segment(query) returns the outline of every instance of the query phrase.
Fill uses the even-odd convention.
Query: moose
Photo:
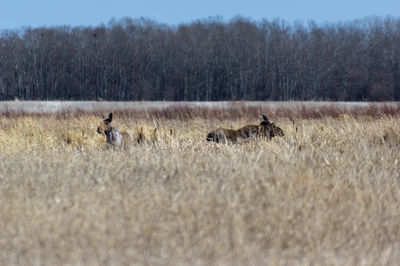
[[[111,123],[113,119],[113,113],[110,113],[108,117],[103,120],[100,124],[97,129],[97,133],[100,134],[104,134],[106,137],[107,144],[109,147],[116,148],[114,147],[122,148],[124,144],[124,142],[131,140],[131,142],[133,138],[129,133],[125,132],[119,132],[119,130],[111,125]]]
[[[263,121],[258,125],[246,125],[243,127],[236,130],[232,129],[220,128],[214,130],[207,134],[206,140],[215,142],[220,143],[225,143],[229,141],[235,143],[240,139],[245,139],[259,137],[263,137],[271,139],[276,136],[284,136],[283,130],[279,127],[275,126],[275,124],[270,122],[265,114],[263,114],[261,120]]]

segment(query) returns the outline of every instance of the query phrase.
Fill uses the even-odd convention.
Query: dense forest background
[[[324,24],[295,22],[290,24],[278,19],[271,21],[266,20],[256,21],[241,17],[237,17],[227,22],[217,17],[174,26],[161,24],[151,20],[123,18],[95,27],[59,27],[25,28],[18,30],[5,30],[0,32],[0,100],[18,99],[33,100],[157,100],[180,101],[253,100],[332,100],[337,101],[400,100],[400,18],[388,17],[384,18],[372,17],[345,23]]]

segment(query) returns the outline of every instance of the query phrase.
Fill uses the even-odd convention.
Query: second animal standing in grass
[[[223,128],[219,128],[214,130],[207,134],[206,141],[213,141],[218,143],[222,142],[223,143],[229,142],[236,143],[240,139],[245,139],[259,137],[265,137],[270,139],[276,136],[283,136],[284,134],[283,130],[275,125],[275,124],[270,122],[265,114],[263,114],[261,123],[258,125],[247,125],[243,127],[236,130]]]

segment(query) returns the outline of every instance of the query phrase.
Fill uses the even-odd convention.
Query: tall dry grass
[[[258,122],[257,115],[266,109],[226,109],[222,114],[212,109],[178,109],[138,112],[133,111],[115,112],[114,125],[133,134],[141,127],[147,132],[158,126],[158,142],[135,145],[121,151],[106,148],[105,138],[95,132],[102,115],[95,112],[75,112],[37,115],[21,114],[5,114],[0,120],[0,264],[7,265],[111,264],[164,265],[278,265],[282,264],[365,265],[397,265],[400,260],[400,171],[399,157],[400,141],[400,123],[397,112],[377,110],[372,112],[323,111],[323,116],[306,115],[320,112],[278,110],[269,118],[285,131],[285,136],[271,141],[259,140],[243,141],[235,145],[209,143],[204,140],[209,130],[219,126],[236,128],[241,125]]]

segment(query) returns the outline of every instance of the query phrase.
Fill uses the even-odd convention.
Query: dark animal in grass
[[[276,136],[284,136],[283,130],[279,127],[275,126],[275,124],[270,122],[265,114],[263,113],[262,120],[259,125],[246,125],[243,127],[236,130],[223,128],[218,128],[214,130],[207,134],[206,140],[215,142],[220,143],[225,143],[229,142],[236,143],[240,139],[244,139],[262,137],[266,138],[271,139]]]

